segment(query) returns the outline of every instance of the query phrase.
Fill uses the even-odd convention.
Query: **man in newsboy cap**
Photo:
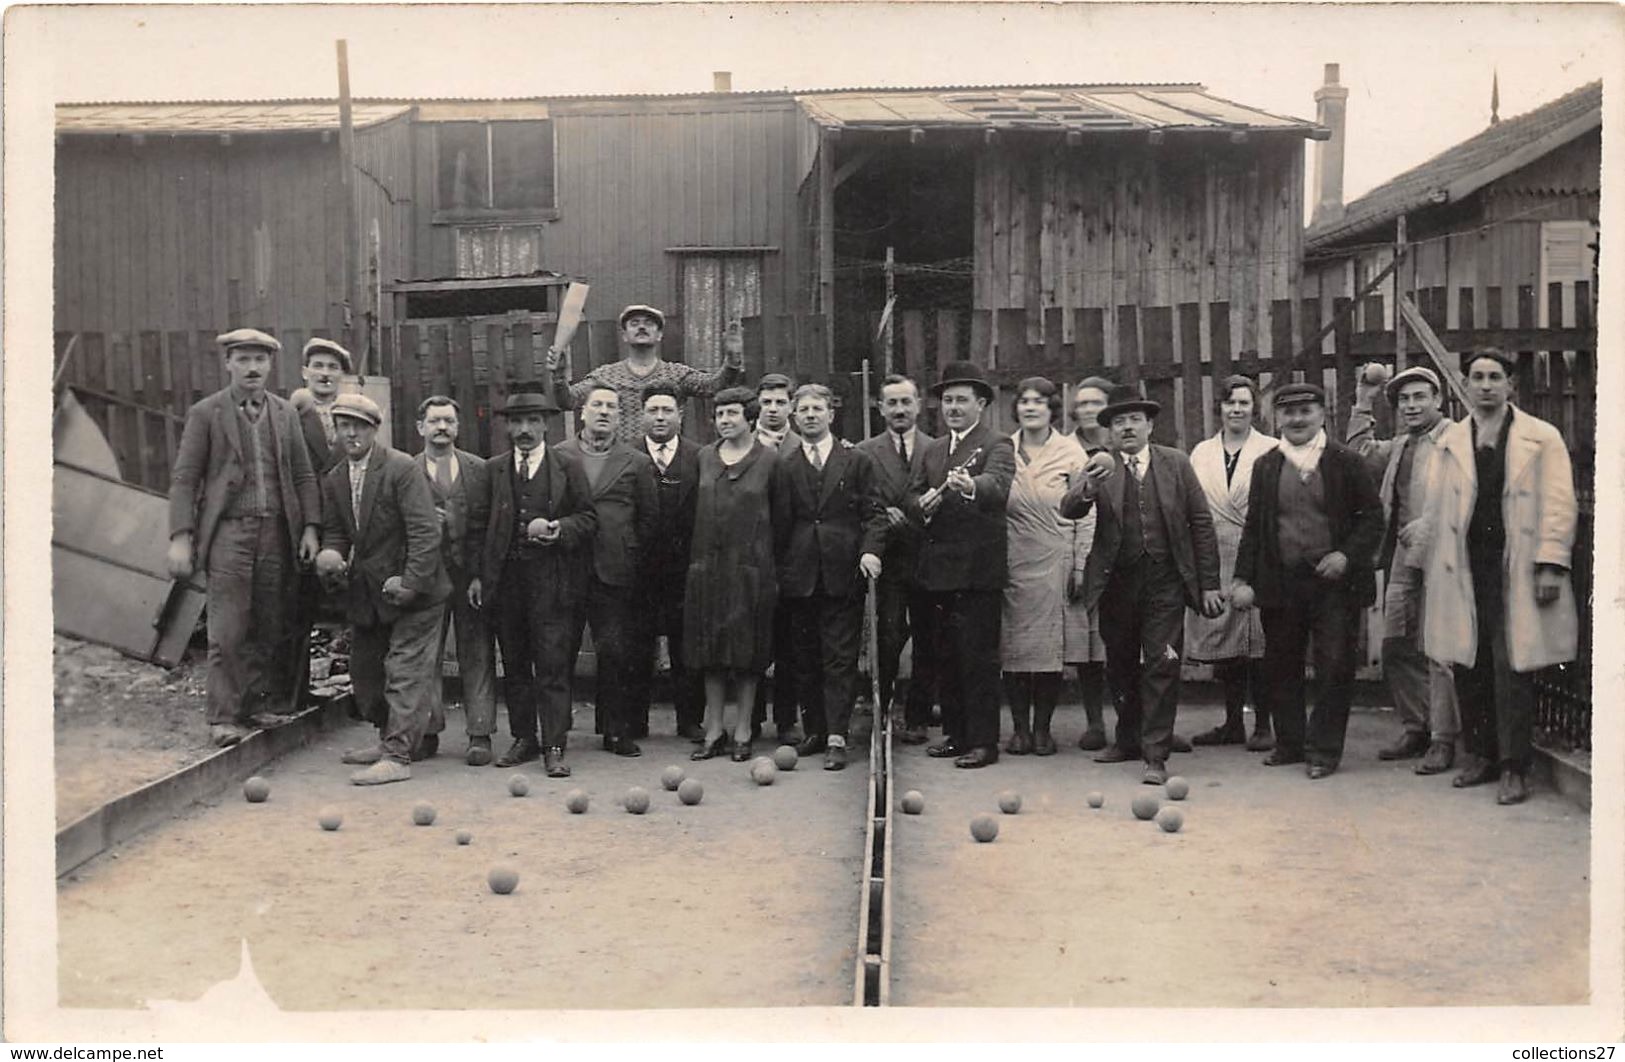
[[[253,328],[240,328],[218,336],[228,378],[228,386],[200,400],[188,411],[171,478],[169,573],[183,581],[198,567],[207,573],[208,678],[206,718],[214,745],[234,745],[259,725],[274,725],[292,705],[291,673],[279,673],[276,663],[293,631],[290,617],[296,606],[298,564],[308,566],[318,552],[320,519],[319,486],[301,437],[298,417],[290,403],[265,389],[281,346],[274,337]]]

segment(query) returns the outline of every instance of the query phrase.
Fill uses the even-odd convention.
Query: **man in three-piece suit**
[[[417,427],[426,447],[415,459],[428,483],[442,530],[442,560],[453,587],[444,607],[437,647],[436,675],[440,673],[447,632],[455,626],[455,644],[463,697],[467,743],[465,762],[470,766],[483,766],[492,763],[492,737],[495,727],[495,687],[493,634],[483,614],[468,601],[468,585],[478,575],[489,513],[489,474],[484,458],[455,446],[459,432],[460,405],[448,395],[431,395],[418,406]],[[444,724],[443,706],[437,698],[434,716],[415,758],[434,756]]]
[[[1325,436],[1325,391],[1310,383],[1287,383],[1276,391],[1274,404],[1281,440],[1277,449],[1259,458],[1254,465],[1247,512],[1230,594],[1233,607],[1260,607],[1265,635],[1264,670],[1277,746],[1264,762],[1270,766],[1306,762],[1310,779],[1326,778],[1338,768],[1342,754],[1354,678],[1359,612],[1376,601],[1373,564],[1384,533],[1383,506],[1362,457]],[[1314,707],[1306,734],[1304,656],[1311,634],[1314,648]]]
[[[683,605],[695,517],[700,447],[681,435],[681,396],[671,384],[651,384],[643,393],[643,448],[653,462],[656,492],[652,530],[643,558],[642,598],[630,659],[631,670],[627,690],[628,706],[634,717],[635,733],[647,734],[656,638],[666,637],[678,737],[702,743],[703,694],[700,675],[689,672],[683,663]]]
[[[297,564],[310,565],[319,549],[320,488],[301,438],[297,414],[289,403],[264,389],[281,343],[263,332],[244,327],[218,336],[230,384],[192,406],[187,415],[171,479],[168,566],[171,577],[184,580],[199,566],[207,573],[208,676],[206,718],[214,745],[232,745],[251,733],[255,715],[266,716],[291,701],[292,670],[277,667],[278,658],[287,661],[286,641],[298,635],[290,622],[297,605]]]
[[[1116,742],[1095,759],[1106,764],[1143,759],[1145,784],[1166,782],[1166,760],[1172,748],[1181,678],[1185,606],[1212,618],[1223,611],[1218,548],[1207,500],[1188,457],[1179,450],[1149,443],[1153,422],[1161,404],[1141,397],[1136,387],[1115,386],[1097,421],[1110,429],[1115,450],[1097,452],[1061,500],[1060,513],[1066,519],[1080,519],[1097,506],[1095,537],[1083,573],[1083,602],[1098,612],[1107,658],[1107,675],[1117,710]]]
[[[440,674],[436,667],[436,639],[442,616],[442,604],[452,589],[441,559],[442,532],[429,485],[414,459],[375,440],[383,416],[377,404],[362,394],[339,395],[333,407],[338,443],[347,458],[325,474],[323,546],[317,569],[327,577],[345,579],[344,609],[351,626],[350,670],[356,700],[363,715],[379,723],[381,735],[375,744],[345,752],[344,763],[370,765],[350,776],[355,785],[385,784],[410,779],[410,756],[423,738],[440,700]]]
[[[920,393],[915,380],[899,374],[885,377],[880,389],[880,406],[887,430],[858,444],[857,449],[869,456],[875,468],[876,488],[887,519],[887,536],[880,577],[877,581],[877,635],[878,675],[880,703],[877,712],[891,702],[903,647],[913,633],[915,650],[899,740],[906,744],[925,744],[936,687],[934,679],[935,663],[930,653],[921,649],[931,643],[926,630],[928,611],[912,585],[920,538],[902,509],[911,479],[920,471],[925,445],[935,438],[917,429]]]
[[[793,399],[799,446],[783,445],[774,474],[782,479],[789,504],[777,557],[780,603],[788,610],[791,635],[790,658],[801,708],[804,738],[796,750],[802,756],[824,752],[827,771],[846,767],[846,742],[855,693],[866,581],[880,576],[886,524],[870,457],[831,434],[833,395],[826,386],[814,383],[801,385]]]
[[[514,744],[494,762],[500,767],[510,767],[542,757],[548,777],[568,777],[571,769],[563,762],[565,742],[571,722],[570,686],[575,615],[586,594],[596,520],[589,483],[581,463],[545,444],[545,414],[559,412],[554,400],[537,390],[510,393],[502,409],[512,448],[488,461],[491,500],[480,577],[472,581],[468,593],[475,606],[494,610],[505,675],[505,696]]]
[[[933,387],[948,434],[927,444],[918,472],[912,478],[903,509],[922,536],[913,579],[923,599],[932,644],[919,650],[936,658],[945,740],[927,750],[932,757],[954,757],[956,767],[980,768],[997,762],[1000,707],[1000,645],[1001,597],[1006,579],[1007,500],[1016,467],[1011,439],[994,433],[983,421],[983,413],[995,394],[979,366],[969,362],[953,362],[944,367],[941,380]]]
[[[620,421],[619,394],[613,386],[591,385],[578,406],[582,427],[579,437],[561,443],[557,450],[579,462],[585,473],[597,519],[591,547],[591,569],[582,608],[577,611],[572,636],[571,673],[586,625],[591,624],[596,662],[595,711],[605,750],[628,758],[642,754],[631,733],[637,728],[631,697],[635,635],[645,598],[639,579],[644,552],[652,537],[656,506],[653,460],[618,439]]]

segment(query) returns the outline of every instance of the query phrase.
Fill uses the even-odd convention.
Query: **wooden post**
[[[885,281],[886,305],[889,311],[886,318],[884,334],[882,377],[892,373],[894,364],[894,324],[896,315],[895,304],[895,265],[894,246],[888,245],[886,249],[885,268]],[[865,366],[865,379],[867,382],[867,360]],[[864,394],[867,396],[867,385]]]
[[[1395,308],[1394,321],[1395,349],[1395,373],[1403,371],[1407,366],[1407,338],[1406,327],[1399,310],[1401,300],[1406,293],[1401,278],[1403,270],[1396,268],[1394,272],[1394,298],[1392,303]],[[1396,242],[1394,250],[1396,263],[1402,258],[1407,244],[1407,220],[1405,215],[1401,213],[1396,222]],[[1412,275],[1414,281],[1415,267],[1412,263]]]
[[[833,369],[834,256],[834,172],[833,155],[835,139],[829,130],[821,133],[819,152],[818,192],[819,196],[818,240],[819,256],[819,311],[831,326],[825,328],[823,356],[829,369]]]
[[[344,345],[358,356],[360,372],[364,376],[373,370],[370,343],[364,347],[358,344],[355,316],[362,304],[359,263],[360,242],[353,181],[354,163],[354,136],[346,40],[336,40],[339,95],[340,134],[339,138],[344,250],[339,265],[345,280]]]

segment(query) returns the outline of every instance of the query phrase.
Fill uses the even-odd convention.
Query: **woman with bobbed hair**
[[[782,527],[788,509],[780,478],[773,474],[779,455],[756,440],[757,399],[748,387],[728,387],[713,396],[713,412],[718,441],[700,451],[692,545],[684,602],[684,661],[691,671],[702,673],[705,691],[704,742],[690,757],[698,761],[718,755],[730,747],[724,716],[730,679],[734,685],[736,709],[732,727],[732,759],[743,762],[751,753],[751,709],[759,677],[773,659],[773,618],[777,595],[775,560],[776,531]]]

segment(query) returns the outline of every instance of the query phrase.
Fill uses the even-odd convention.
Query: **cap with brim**
[[[628,319],[636,315],[644,315],[653,318],[663,330],[665,323],[664,314],[659,310],[651,306],[639,304],[625,306],[618,318],[618,326],[624,328]]]
[[[240,328],[217,335],[216,341],[226,353],[239,348],[256,348],[266,350],[274,354],[280,352],[282,348],[280,342],[272,336],[260,330],[251,328]]]
[[[1150,418],[1155,418],[1160,412],[1160,403],[1142,396],[1137,388],[1131,385],[1116,385],[1108,393],[1108,403],[1097,415],[1098,426],[1109,428],[1113,419],[1119,415],[1138,411]]]
[[[365,421],[376,427],[380,425],[382,420],[382,411],[378,404],[372,399],[363,394],[340,394],[333,401],[331,413],[334,417],[346,417]]]
[[[994,391],[981,367],[970,361],[949,362],[942,371],[941,378],[930,388],[933,394],[939,396],[949,387],[959,385],[970,386],[990,403],[994,397]]]
[[[1420,381],[1430,384],[1436,393],[1442,392],[1442,385],[1437,373],[1425,366],[1413,366],[1394,376],[1385,386],[1385,394],[1390,405],[1397,405],[1401,389],[1407,384]]]
[[[1273,399],[1274,406],[1278,409],[1283,406],[1311,402],[1315,402],[1324,406],[1326,402],[1324,389],[1315,384],[1294,382],[1285,384],[1276,390]]]
[[[337,343],[329,339],[317,337],[309,340],[302,349],[301,361],[307,363],[312,355],[319,352],[331,354],[339,360],[346,374],[353,372],[353,360],[350,352]]]
[[[556,402],[545,392],[529,391],[521,391],[507,395],[501,408],[494,411],[500,415],[513,415],[521,413],[558,413],[559,408]]]

